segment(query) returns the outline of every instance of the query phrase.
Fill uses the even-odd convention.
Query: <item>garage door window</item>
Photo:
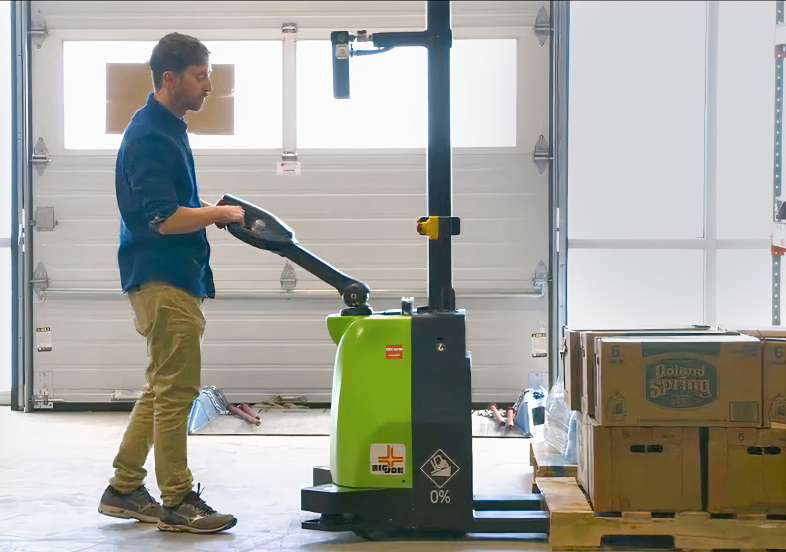
[[[302,148],[425,148],[427,140],[427,55],[425,48],[401,48],[379,55],[352,58],[350,68],[351,100],[334,100],[332,90],[331,46],[329,41],[298,41],[297,51],[298,113],[298,146]],[[516,147],[516,54],[517,40],[513,39],[454,40],[451,55],[451,126],[453,147]]]
[[[195,132],[190,132],[190,142],[193,149],[264,149],[281,147],[282,109],[281,43],[276,41],[205,41],[214,67],[214,91],[199,114],[188,114],[185,119]],[[152,91],[149,71],[145,67],[156,41],[65,41],[63,52],[65,149],[118,149],[122,136],[122,131],[136,103],[144,104],[145,90]]]

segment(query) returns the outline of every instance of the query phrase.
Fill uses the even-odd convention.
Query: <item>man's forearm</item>
[[[191,208],[179,206],[177,210],[159,226],[158,230],[160,234],[181,234],[193,232],[209,226],[219,220],[219,215],[218,208],[209,204],[200,208]]]

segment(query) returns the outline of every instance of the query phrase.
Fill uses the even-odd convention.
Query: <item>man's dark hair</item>
[[[163,75],[166,71],[170,71],[179,76],[183,74],[190,66],[208,63],[210,52],[197,38],[174,32],[163,37],[154,48],[150,60],[150,67],[155,92],[162,87]]]

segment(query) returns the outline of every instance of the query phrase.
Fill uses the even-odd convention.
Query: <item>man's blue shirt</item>
[[[165,282],[201,297],[214,297],[215,291],[212,272],[209,265],[210,250],[205,229],[183,234],[163,235],[158,233],[158,226],[175,212],[179,206],[197,208],[202,206],[199,198],[193,158],[186,131],[187,124],[155,99],[150,92],[146,105],[135,113],[125,131],[116,161],[116,195],[121,216],[119,238],[118,261],[123,292],[127,292],[146,282]]]

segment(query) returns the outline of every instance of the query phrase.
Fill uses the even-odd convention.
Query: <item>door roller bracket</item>
[[[532,280],[534,289],[542,295],[540,296],[545,296],[548,286],[549,278],[547,265],[541,260],[536,268]]]
[[[41,176],[51,162],[49,151],[43,139],[40,136],[34,148],[31,158],[31,162],[35,168],[39,176]]]
[[[46,269],[42,262],[39,262],[34,271],[32,280],[33,288],[36,295],[39,300],[42,300],[50,282]]]
[[[29,32],[31,41],[36,47],[36,49],[40,49],[49,33],[46,25],[46,21],[40,10],[39,10],[36,15],[32,18],[30,31]]]
[[[549,40],[551,33],[550,17],[548,12],[543,5],[541,6],[537,14],[534,28],[534,32],[541,46],[543,46],[547,40]]]
[[[544,137],[544,135],[541,135],[536,143],[533,155],[533,162],[538,170],[539,174],[543,174],[552,158],[549,153],[549,143]]]
[[[280,277],[280,281],[281,289],[289,292],[295,289],[297,284],[297,278],[296,273],[294,268],[290,262],[286,261]]]

